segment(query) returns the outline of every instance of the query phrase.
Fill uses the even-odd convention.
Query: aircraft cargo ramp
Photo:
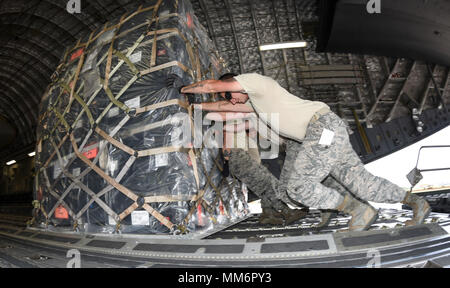
[[[344,232],[349,217],[338,216],[333,218],[329,226],[319,231],[315,227],[320,221],[319,212],[311,209],[307,217],[289,226],[272,227],[259,225],[255,215],[233,226],[202,239],[191,238],[187,235],[181,236],[113,234],[109,235],[83,234],[68,232],[46,231],[26,227],[26,217],[13,217],[5,215],[0,216],[0,267],[67,267],[70,259],[68,251],[80,251],[81,268],[96,267],[174,267],[178,268],[201,267],[257,267],[261,268],[284,267],[450,267],[450,218],[448,214],[432,213],[423,225],[408,227],[403,226],[402,221],[411,216],[411,211],[405,210],[381,209],[379,220],[367,232]]]

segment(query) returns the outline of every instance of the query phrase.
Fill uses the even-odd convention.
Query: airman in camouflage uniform
[[[344,195],[331,188],[320,183],[330,174],[354,195],[364,200],[369,201],[387,203],[399,203],[406,197],[406,191],[387,180],[373,175],[366,170],[359,157],[353,149],[350,142],[345,123],[332,112],[328,112],[309,124],[305,138],[302,144],[288,140],[286,162],[280,180],[286,186],[281,189],[286,191],[294,199],[308,206],[320,209],[335,209],[344,199]],[[334,132],[334,137],[329,147],[318,143],[325,128]]]
[[[301,218],[300,215],[291,215],[292,221],[282,221],[283,215],[270,215],[272,209],[279,211],[285,211],[289,209],[286,203],[290,203],[295,207],[303,203],[292,203],[292,199],[285,193],[279,193],[281,185],[280,181],[264,166],[252,157],[249,152],[242,149],[233,149],[229,162],[229,166],[230,172],[242,182],[246,183],[247,187],[261,199],[261,206],[263,210],[263,216],[266,215],[260,222],[264,221],[268,224],[289,224]],[[348,191],[332,177],[328,176],[322,183],[326,186],[335,189],[343,195],[350,195]],[[326,226],[334,213],[327,211],[322,211],[322,222],[317,226],[320,228]],[[308,209],[302,209],[304,212],[303,216],[306,216]]]
[[[395,203],[402,202],[408,194],[405,190],[385,179],[373,175],[366,170],[363,164],[351,145],[345,122],[332,112],[318,116],[312,120],[308,127],[306,136],[303,143],[287,139],[286,150],[286,158],[279,180],[265,167],[250,157],[247,152],[240,149],[232,149],[229,158],[230,170],[253,191],[262,199],[262,206],[269,204],[276,209],[281,210],[287,202],[292,204],[294,200],[308,206],[323,210],[340,210],[357,217],[353,217],[352,230],[365,230],[377,219],[377,211],[367,203],[356,200],[354,196],[366,201],[389,203]],[[318,143],[325,128],[335,133],[331,144],[327,146]]]
[[[363,200],[384,203],[396,203],[400,202],[409,206],[413,209],[413,218],[405,222],[406,225],[415,225],[423,223],[425,218],[430,214],[431,210],[429,205],[424,199],[406,191],[398,186],[383,178],[375,176],[366,170],[360,159],[351,146],[345,123],[333,111],[323,115],[315,115],[308,126],[305,138],[302,145],[292,141],[288,143],[287,161],[292,169],[287,168],[286,173],[282,174],[282,182],[286,184],[286,190],[292,198],[307,205],[323,209],[337,209],[353,216],[349,224],[350,230],[366,230],[376,220],[377,214],[371,206],[357,201],[349,194],[341,195],[342,190],[335,190],[322,184],[321,180],[330,175],[346,188],[353,195]],[[329,147],[318,143],[325,128],[334,132],[334,137]]]
[[[426,201],[406,191],[386,180],[375,176],[366,171],[361,161],[352,148],[346,126],[342,120],[330,110],[324,102],[304,100],[291,94],[272,78],[254,73],[248,73],[230,77],[224,75],[218,80],[205,80],[181,88],[181,93],[219,93],[226,101],[202,103],[199,108],[212,111],[257,113],[267,125],[277,130],[280,135],[290,139],[287,144],[287,156],[279,181],[263,166],[253,161],[242,151],[224,148],[224,156],[230,160],[230,170],[253,190],[273,200],[276,206],[281,205],[273,196],[286,203],[291,203],[290,198],[307,206],[322,209],[334,209],[352,215],[349,225],[350,230],[367,230],[377,217],[377,211],[371,206],[356,199],[351,194],[363,200],[387,203],[403,202],[413,208],[413,219],[406,225],[422,223],[431,210]],[[342,194],[337,190],[325,185],[322,181],[330,175],[350,192]],[[267,118],[267,113],[277,113],[279,117],[275,120]],[[319,141],[325,134],[332,135],[327,141]]]

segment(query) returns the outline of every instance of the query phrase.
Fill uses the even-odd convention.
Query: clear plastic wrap
[[[219,148],[207,148],[193,149],[188,137],[179,134],[179,126],[192,121],[192,109],[176,89],[166,87],[166,80],[170,74],[176,74],[186,83],[219,76],[224,70],[223,64],[206,32],[196,18],[189,1],[157,1],[124,16],[116,22],[81,39],[74,48],[69,49],[53,77],[53,82],[47,90],[40,107],[36,164],[37,176],[35,188],[35,223],[45,227],[64,227],[87,232],[164,234],[178,232],[204,233],[217,226],[246,217],[248,210],[240,184],[232,179],[223,179],[220,170],[223,162]],[[214,101],[211,95],[195,95],[205,101]],[[204,133],[209,127],[202,127]]]

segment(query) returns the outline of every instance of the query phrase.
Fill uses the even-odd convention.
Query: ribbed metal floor
[[[314,230],[314,226],[318,220],[318,212],[312,211],[308,217],[289,227],[263,227],[257,224],[256,218],[251,218],[224,231],[211,235],[208,239],[200,240],[160,236],[128,235],[81,235],[69,232],[52,232],[26,228],[19,218],[0,217],[0,267],[66,267],[70,260],[67,253],[75,249],[80,252],[81,267],[247,267],[370,267],[374,266],[387,267],[421,267],[425,265],[450,266],[450,236],[447,231],[450,227],[450,219],[448,214],[432,213],[426,224],[410,227],[400,227],[402,221],[409,216],[410,211],[381,210],[379,219],[369,231],[361,232],[339,232],[346,224],[347,218],[339,216],[333,219],[329,227],[321,231]]]

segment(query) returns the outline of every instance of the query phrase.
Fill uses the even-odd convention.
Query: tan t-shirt
[[[263,122],[271,127],[275,132],[284,137],[300,141],[304,139],[307,127],[313,115],[320,110],[324,108],[330,108],[325,103],[316,101],[304,100],[290,93],[271,78],[254,73],[250,74],[242,74],[234,77],[240,84],[248,95],[250,103],[255,111]]]

